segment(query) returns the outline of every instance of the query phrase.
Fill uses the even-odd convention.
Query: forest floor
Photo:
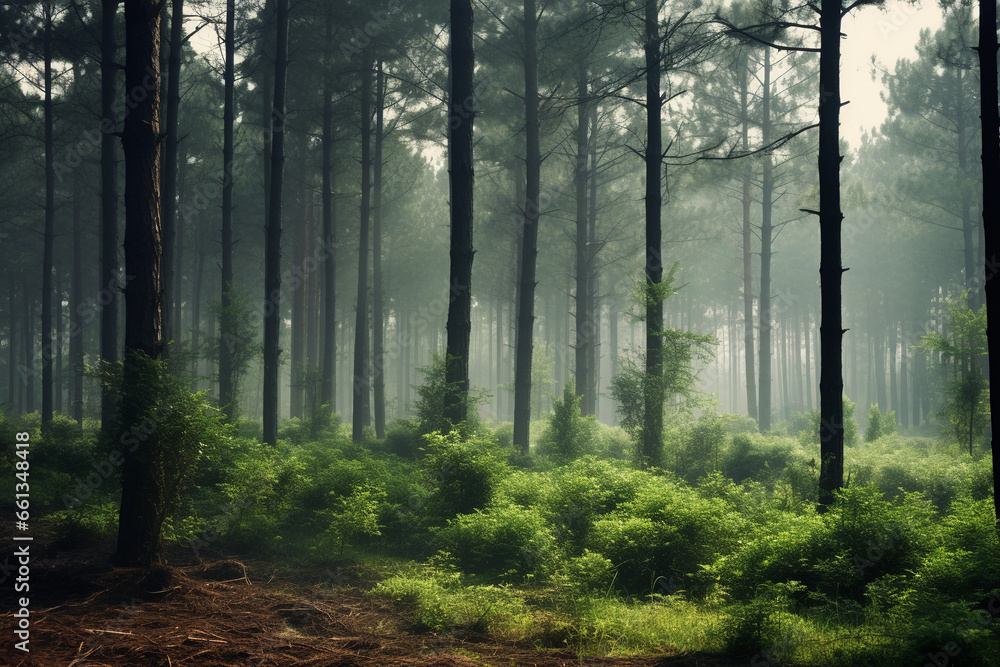
[[[569,649],[540,650],[528,642],[515,642],[483,636],[450,636],[413,632],[400,608],[363,593],[371,584],[360,567],[343,570],[292,568],[271,562],[220,557],[194,562],[191,550],[186,550],[188,564],[172,556],[171,567],[157,567],[151,572],[113,567],[108,561],[109,545],[68,546],[36,532],[32,552],[30,580],[31,641],[28,655],[14,649],[10,633],[0,647],[0,665],[92,667],[114,666],[171,667],[187,665],[247,667],[409,665],[534,665],[545,667],[568,665],[613,666],[730,667],[747,661],[704,655],[663,655],[639,657],[581,657]],[[13,610],[4,612],[4,628],[13,626]]]

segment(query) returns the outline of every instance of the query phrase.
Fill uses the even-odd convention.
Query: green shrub
[[[572,383],[568,382],[564,388],[562,399],[555,402],[553,411],[549,417],[548,424],[539,441],[537,450],[540,455],[549,457],[558,464],[565,464],[585,454],[594,453],[597,430],[597,422],[594,416],[582,417],[580,411],[580,404],[582,397],[576,395]]]
[[[421,468],[433,490],[428,509],[432,516],[440,520],[445,520],[459,514],[466,514],[485,507],[493,496],[495,488],[509,470],[503,453],[486,439],[464,439],[456,430],[449,434],[432,433],[425,436],[426,443]]]
[[[882,437],[896,432],[896,424],[895,411],[890,410],[885,412],[880,411],[879,406],[876,404],[870,407],[868,415],[868,424],[865,435],[865,441],[870,443],[875,441]]]
[[[554,559],[556,546],[555,541],[542,516],[536,511],[514,506],[497,507],[493,506],[486,511],[460,515],[449,521],[448,525],[438,531],[437,540],[439,548],[455,555],[456,560],[466,572],[486,575],[497,578],[522,578],[528,575],[544,575],[549,569]]]

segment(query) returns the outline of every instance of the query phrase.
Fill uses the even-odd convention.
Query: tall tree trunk
[[[827,506],[835,500],[835,491],[843,487],[843,447],[844,443],[842,353],[842,301],[841,228],[843,216],[841,211],[839,170],[842,157],[839,153],[840,79],[840,47],[843,0],[821,0],[820,28],[821,38],[819,92],[819,143],[818,166],[819,173],[821,264],[821,327],[820,427],[821,465],[818,501]]]
[[[228,421],[237,415],[236,390],[236,380],[234,376],[233,359],[236,345],[244,344],[236,339],[232,310],[233,304],[233,231],[232,227],[233,199],[234,125],[235,113],[235,0],[226,0],[226,13],[224,84],[223,170],[222,183],[221,264],[221,303],[220,332],[218,353],[219,363],[219,403]]]
[[[813,363],[811,350],[812,346],[812,330],[810,314],[807,312],[804,319],[803,324],[805,364],[805,383],[806,411],[811,412],[813,409],[813,390],[812,367]]]
[[[645,207],[646,349],[644,395],[644,417],[641,456],[644,465],[658,465],[662,449],[663,409],[664,402],[663,371],[663,301],[658,292],[662,279],[661,217],[662,213],[661,171],[662,159],[662,135],[661,118],[663,103],[660,90],[661,64],[658,0],[647,0],[645,5],[644,46],[646,89],[647,138],[645,157]]]
[[[289,395],[290,418],[304,419],[306,365],[305,361],[306,297],[307,293],[306,280],[298,280],[293,285],[290,340]],[[300,185],[297,200],[299,207],[295,212],[299,220],[298,239],[293,238],[294,258],[295,266],[300,270],[305,264],[308,230],[305,199],[308,193],[304,183],[305,175],[305,155],[306,137],[303,132],[298,149],[298,158],[293,160],[293,164],[298,166],[297,173],[293,180]]]
[[[743,290],[744,331],[744,363],[745,367],[747,410],[750,418],[758,420],[757,394],[754,355],[753,281],[752,258],[753,254],[752,239],[751,209],[752,199],[750,190],[751,182],[750,163],[744,160],[742,178],[742,214]],[[748,102],[749,72],[749,57],[743,56],[740,72],[741,127],[742,149],[744,153],[749,153],[749,106]]]
[[[763,156],[762,193],[761,252],[761,267],[759,304],[759,426],[762,433],[768,432],[771,426],[772,410],[772,362],[771,337],[772,333],[771,308],[771,269],[773,232],[772,219],[773,193],[773,171],[771,155],[766,152]],[[762,122],[762,144],[767,147],[771,141],[770,100],[771,96],[770,79],[770,52],[768,47],[764,47],[764,76]]]
[[[588,93],[588,79],[586,64],[581,59],[577,73],[577,118],[576,137],[577,149],[574,176],[576,203],[576,274],[575,295],[576,301],[575,324],[576,328],[575,351],[575,393],[583,398],[580,403],[581,414],[585,416],[592,414],[589,397],[591,368],[591,335],[593,331],[590,312],[591,292],[589,283],[590,271],[588,264],[588,220],[587,216],[588,194],[588,179],[587,162],[589,154],[588,149],[589,112],[587,101]]]
[[[597,113],[596,105],[592,105],[590,114],[591,128],[590,136],[588,140],[590,157],[589,188],[590,199],[588,209],[588,243],[587,262],[590,274],[588,286],[588,308],[592,327],[590,369],[588,376],[590,390],[587,394],[590,414],[599,415],[601,340],[601,307],[597,255],[599,249],[596,234],[598,191],[597,156]]]
[[[996,6],[993,0],[979,0],[980,15],[978,55],[980,64],[981,104],[983,195],[983,225],[986,275],[985,294],[988,316],[989,376],[1000,379],[1000,283],[996,278],[1000,256],[1000,191],[995,187],[1000,175],[1000,120],[998,116],[997,26]],[[994,484],[995,520],[1000,531],[1000,450],[992,440],[993,434],[1000,434],[1000,399],[994,402],[991,397],[991,443]]]
[[[373,226],[372,230],[373,278],[373,410],[376,434],[379,439],[384,437],[386,424],[384,366],[386,361],[384,351],[385,320],[383,309],[382,254],[382,172],[384,132],[385,80],[383,72],[383,64],[380,58],[377,63],[375,104],[376,116],[373,188]]]
[[[529,450],[529,428],[531,412],[531,393],[537,251],[541,164],[539,106],[537,66],[537,34],[538,16],[535,0],[525,0],[523,19],[525,35],[524,69],[525,83],[526,184],[524,205],[522,213],[521,268],[518,288],[517,321],[514,380],[515,384],[514,404],[513,444],[526,454]]]
[[[468,420],[469,354],[471,327],[471,283],[473,259],[474,181],[473,146],[474,118],[474,80],[473,11],[471,0],[451,0],[450,71],[451,90],[449,96],[450,107],[448,137],[448,152],[451,202],[450,215],[450,233],[449,306],[447,318],[446,379],[449,388],[444,417],[454,425]]]
[[[28,281],[22,279],[23,332],[23,363],[21,371],[23,375],[24,393],[24,412],[31,413],[35,411],[36,400],[35,393],[35,384],[36,370],[34,358],[35,343],[33,326],[34,322],[34,301],[30,296],[30,290]]]
[[[83,343],[84,337],[82,256],[83,252],[82,237],[82,204],[83,196],[82,179],[78,172],[74,176],[73,211],[73,226],[72,230],[73,246],[73,266],[71,283],[69,360],[72,371],[71,400],[71,415],[82,426],[84,401],[83,393],[84,361]]]
[[[956,119],[956,150],[958,161],[958,172],[956,176],[956,186],[960,195],[960,205],[962,220],[965,285],[969,290],[968,303],[973,310],[977,310],[982,303],[978,266],[974,242],[975,226],[971,211],[971,194],[967,185],[969,180],[968,167],[968,123],[966,115],[965,100],[964,71],[958,67],[955,73],[955,90],[954,94]]]
[[[284,150],[285,94],[286,85],[289,0],[277,0],[276,22],[277,26],[276,47],[274,65],[274,102],[271,110],[270,175],[266,231],[265,262],[264,367],[263,390],[263,441],[272,446],[276,446],[277,440],[279,377],[279,342],[281,323],[280,294],[281,286],[281,227]]]
[[[158,5],[150,0],[136,0],[125,5],[126,41],[125,90],[139,90],[148,77],[153,79],[148,95],[142,101],[136,98],[124,121],[122,141],[126,163],[125,195],[126,223],[124,244],[126,274],[131,278],[125,288],[126,320],[123,389],[121,396],[121,424],[123,429],[136,428],[148,416],[155,398],[138,389],[148,382],[147,359],[160,359],[164,344],[162,325],[163,307],[161,260],[159,181],[159,76],[156,72],[160,46]],[[160,558],[160,532],[165,514],[163,504],[164,490],[158,482],[156,451],[168,444],[155,445],[155,433],[142,447],[124,447],[121,502],[116,557],[117,564],[128,566],[150,566]]]
[[[16,381],[18,376],[16,333],[15,326],[16,322],[14,294],[15,290],[15,279],[11,276],[7,276],[6,282],[7,286],[8,314],[9,328],[8,351],[8,405],[10,410],[20,412],[21,407],[18,400],[20,384]]]
[[[200,343],[201,308],[202,288],[206,255],[205,249],[202,245],[199,249],[197,266],[192,294],[191,349],[191,357],[193,385],[197,385],[199,378],[199,364],[201,356]]]
[[[53,274],[54,316],[54,340],[53,345],[54,349],[53,378],[53,414],[59,414],[63,412],[64,372],[63,344],[64,338],[64,321],[62,303],[63,299],[62,276],[60,270],[54,270]]]
[[[909,412],[910,414],[909,391],[908,383],[909,381],[908,354],[905,331],[901,321],[900,326],[900,330],[902,334],[900,341],[900,372],[899,395],[899,402],[897,412],[898,419],[903,429],[908,429],[910,425]]]
[[[52,23],[53,0],[43,0],[44,18],[44,131],[45,153],[45,221],[43,243],[41,335],[42,353],[42,423],[43,427],[49,423],[53,416],[53,370],[52,293],[53,253],[54,247],[55,189],[52,87],[53,83],[52,65],[53,49]]]
[[[333,109],[332,100],[333,90],[331,52],[328,45],[323,95],[322,142],[322,219],[324,275],[323,307],[325,330],[322,346],[323,365],[321,391],[321,403],[329,408],[331,413],[336,411],[336,352],[337,330],[336,307],[336,214],[333,190],[335,186],[332,159],[334,141],[333,128]],[[333,22],[332,11],[327,11],[325,31],[327,44],[333,45]]]
[[[173,264],[174,264],[172,291],[173,296],[172,334],[175,345],[181,346],[183,339],[183,270],[185,234],[186,230],[184,208],[188,167],[188,143],[180,142],[178,149],[177,198],[177,213],[175,213],[175,235]]]
[[[98,292],[100,309],[100,359],[105,364],[114,364],[118,359],[118,305],[119,281],[117,201],[118,196],[114,109],[116,96],[115,82],[117,67],[114,60],[117,48],[116,37],[116,17],[119,0],[102,0],[101,27],[101,176],[100,283]],[[101,382],[101,424],[105,437],[111,437],[111,429],[115,421],[117,395],[109,384]]]
[[[361,198],[359,231],[360,235],[359,250],[353,381],[353,403],[352,436],[355,443],[363,439],[363,427],[369,422],[370,370],[368,306],[368,266],[371,208],[371,151],[372,69],[374,65],[370,49],[366,49],[361,70]]]
[[[163,160],[162,233],[163,253],[162,262],[164,298],[163,323],[164,331],[164,342],[169,343],[173,338],[173,302],[176,297],[174,290],[175,228],[178,160],[178,118],[180,91],[181,56],[183,48],[183,16],[184,0],[171,0],[170,45],[167,66],[166,112],[164,116],[164,155]],[[169,356],[170,348],[168,343],[164,348],[164,355]]]

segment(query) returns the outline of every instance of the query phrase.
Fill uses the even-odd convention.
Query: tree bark
[[[453,425],[468,420],[469,354],[471,330],[471,283],[473,259],[474,183],[473,140],[475,111],[474,82],[473,10],[471,0],[451,0],[450,73],[448,152],[451,202],[450,215],[450,233],[449,306],[446,325],[447,336],[446,353],[446,380],[448,388],[444,417]]]
[[[531,395],[535,290],[536,284],[537,240],[538,235],[541,155],[537,65],[537,34],[538,16],[535,0],[525,0],[523,20],[525,35],[524,69],[525,83],[526,184],[524,206],[522,211],[521,266],[518,289],[517,320],[514,381],[515,385],[514,397],[513,445],[526,454],[529,450],[529,428],[531,412]]]
[[[645,8],[644,37],[644,49],[646,85],[647,138],[645,158],[645,268],[646,288],[645,301],[646,349],[644,395],[644,415],[641,456],[643,465],[658,465],[661,454],[663,441],[662,437],[664,396],[663,379],[663,301],[658,292],[662,279],[661,217],[662,213],[661,173],[662,157],[662,137],[661,116],[663,105],[660,89],[661,63],[658,0],[647,0]]]
[[[763,154],[762,195],[761,252],[761,283],[759,299],[759,425],[761,433],[766,433],[771,429],[772,407],[772,353],[771,336],[772,332],[771,309],[771,270],[773,229],[772,222],[773,190],[773,167],[770,153]],[[771,143],[770,94],[770,65],[769,48],[764,46],[764,71],[762,125],[762,145],[767,146]]]
[[[169,343],[173,338],[173,301],[176,297],[174,291],[175,229],[178,159],[178,118],[180,91],[181,56],[183,48],[183,16],[184,0],[172,0],[170,24],[170,44],[167,66],[166,112],[164,116],[165,125],[163,138],[164,142],[162,212],[162,232],[163,254],[162,261],[164,296],[163,321],[165,346],[164,355],[169,356],[170,348]]]
[[[590,311],[591,294],[590,279],[587,208],[588,204],[588,173],[587,168],[588,148],[589,111],[587,102],[588,92],[587,66],[581,61],[578,66],[577,77],[577,118],[576,137],[577,149],[574,176],[576,203],[576,271],[575,298],[576,302],[575,323],[576,329],[575,352],[575,394],[584,398],[580,401],[581,415],[586,416],[592,414],[589,396],[591,385],[591,344],[592,325]]]
[[[363,427],[369,422],[370,368],[368,308],[368,265],[371,207],[371,151],[372,69],[374,65],[370,49],[366,49],[361,72],[361,190],[359,251],[353,382],[353,403],[352,436],[355,443],[363,440]]]
[[[22,288],[23,335],[22,356],[23,363],[21,368],[24,397],[22,412],[31,413],[35,411],[35,382],[36,370],[34,362],[34,353],[35,345],[33,328],[34,316],[34,303],[29,294],[29,287],[28,282],[22,278],[21,282]]]
[[[54,247],[55,188],[52,86],[53,82],[52,65],[53,50],[52,41],[52,20],[53,4],[52,0],[43,0],[44,20],[44,132],[45,154],[45,220],[43,241],[42,310],[41,314],[42,374],[42,426],[46,426],[53,418],[53,354],[54,344],[52,332],[52,292],[53,255]]]
[[[115,129],[114,110],[116,91],[115,81],[117,69],[114,59],[117,47],[115,30],[118,0],[102,0],[101,29],[101,202],[100,283],[98,292],[100,308],[100,359],[105,364],[114,364],[118,359],[118,330],[119,268],[118,253],[119,239],[117,215],[118,187],[117,182],[117,158],[114,133]],[[101,414],[102,430],[106,437],[110,437],[116,411],[116,394],[109,384],[101,382]]]
[[[279,374],[279,342],[281,323],[280,296],[281,284],[281,227],[284,150],[285,94],[286,89],[289,0],[277,0],[277,10],[276,15],[277,33],[274,65],[273,104],[271,111],[270,180],[268,191],[268,211],[266,229],[265,270],[264,359],[263,397],[263,439],[266,444],[276,447],[277,441]]]
[[[382,179],[384,130],[385,82],[382,62],[379,58],[376,68],[376,90],[375,99],[376,115],[373,186],[373,226],[372,230],[373,280],[373,409],[375,430],[377,438],[384,438],[386,425],[384,368],[385,362],[384,346],[385,324],[383,297],[382,264]]]
[[[835,492],[843,486],[843,447],[844,443],[842,353],[842,301],[841,228],[843,216],[841,211],[839,170],[842,157],[839,153],[840,79],[840,48],[842,13],[842,0],[821,0],[820,30],[821,36],[819,95],[819,143],[818,166],[819,175],[821,262],[821,327],[820,427],[821,463],[818,500],[824,505],[830,505],[835,499]]]
[[[992,0],[980,0],[980,14],[978,55],[980,66],[983,188],[983,225],[985,258],[985,298],[988,314],[989,376],[1000,378],[1000,284],[996,279],[1000,258],[1000,191],[995,187],[1000,175],[1000,145],[998,141],[1000,122],[998,117],[996,4]],[[995,520],[1000,531],[1000,467],[1000,448],[992,443],[992,435],[1000,433],[1000,398],[996,402],[991,398],[991,440],[994,486]],[[1000,391],[991,395],[1000,396]]]
[[[136,0],[125,5],[126,43],[125,85],[128,91],[146,89],[149,93],[141,100],[133,96],[134,104],[125,117],[122,138],[126,163],[125,196],[126,223],[124,244],[126,274],[130,277],[125,289],[126,319],[123,388],[121,395],[121,424],[123,435],[147,418],[155,398],[135,389],[149,383],[144,376],[149,373],[148,360],[161,358],[163,349],[163,288],[161,262],[159,167],[159,24],[158,5],[150,0]],[[140,447],[126,446],[123,451],[122,488],[116,558],[117,564],[125,566],[149,566],[159,560],[161,547],[160,534],[164,517],[163,490],[157,481],[155,434]]]
[[[336,307],[336,214],[333,192],[335,186],[332,159],[334,142],[332,97],[333,93],[331,50],[333,42],[333,21],[332,12],[327,11],[325,33],[328,46],[323,95],[322,142],[322,215],[324,270],[323,312],[325,333],[322,344],[323,365],[321,391],[321,401],[332,413],[336,411],[336,350],[337,330]]]
[[[233,294],[233,234],[232,225],[233,203],[233,184],[235,93],[235,0],[226,0],[224,88],[223,167],[222,186],[221,263],[221,311],[218,355],[219,361],[219,404],[228,420],[233,420],[237,413],[236,388],[233,365],[234,346],[244,344],[235,337],[235,323],[232,318]]]
[[[72,381],[70,394],[71,412],[73,418],[82,426],[84,401],[83,392],[84,364],[83,339],[84,337],[82,256],[83,252],[82,235],[82,210],[83,190],[81,177],[77,172],[74,176],[73,212],[73,224],[72,233],[74,253],[71,284],[69,360],[72,371]]]
[[[753,281],[752,258],[753,254],[752,239],[751,209],[752,199],[750,191],[751,180],[750,163],[743,164],[742,183],[742,214],[743,288],[744,331],[744,355],[746,395],[748,415],[754,420],[758,420],[757,394],[754,353]],[[740,72],[740,89],[742,149],[744,153],[749,153],[749,107],[748,98],[749,76],[749,57],[743,56]]]

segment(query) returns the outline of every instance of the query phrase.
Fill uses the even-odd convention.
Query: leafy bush
[[[487,439],[464,439],[457,431],[448,434],[432,433],[427,435],[421,468],[433,489],[428,509],[432,516],[440,520],[445,520],[459,514],[466,514],[485,507],[493,496],[495,488],[509,470],[502,452]]]
[[[728,446],[722,456],[720,469],[723,474],[738,483],[751,479],[771,483],[786,467],[792,457],[793,444],[790,440],[773,437],[764,437],[759,434],[742,432],[733,435]]]
[[[538,453],[549,457],[558,464],[567,463],[585,454],[594,452],[597,429],[597,422],[594,416],[583,417],[580,413],[581,396],[576,395],[572,383],[568,382],[564,388],[562,399],[555,402],[554,409],[549,418],[548,425],[538,443]]]
[[[528,575],[542,575],[548,571],[554,559],[556,546],[555,541],[542,516],[536,511],[514,506],[494,507],[485,511],[460,515],[453,519],[437,533],[437,542],[441,549],[453,554],[464,570],[471,573],[484,574],[497,578],[522,578]]]
[[[880,411],[879,406],[876,404],[870,407],[868,415],[868,424],[865,435],[865,441],[871,443],[883,436],[895,433],[896,429],[896,424],[895,411],[890,410],[885,412]]]
[[[729,552],[735,544],[740,521],[728,511],[721,499],[701,497],[693,491],[679,484],[663,481],[642,488],[635,498],[594,523],[588,539],[589,548],[611,560],[618,569],[617,586],[629,594],[648,594],[654,591],[658,579],[684,581],[687,576],[698,571],[701,565],[711,563],[718,554]]]
[[[378,583],[371,591],[372,595],[385,597],[408,605],[411,622],[415,631],[421,632],[430,631],[438,634],[468,631],[479,633],[509,631],[529,622],[524,600],[508,588],[491,585],[466,585],[460,573],[447,567],[432,563],[388,578]]]

